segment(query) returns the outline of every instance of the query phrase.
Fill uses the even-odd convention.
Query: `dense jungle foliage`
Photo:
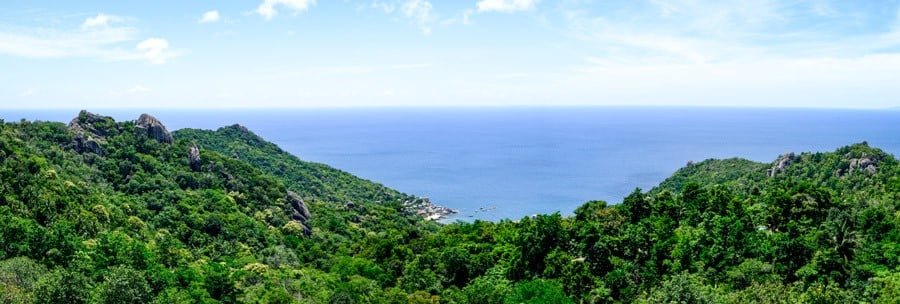
[[[133,121],[120,122],[83,112],[73,122],[76,128],[55,122],[0,122],[0,303],[595,303],[900,303],[900,165],[894,157],[862,142],[827,153],[786,154],[769,165],[738,159],[710,160],[688,165],[647,193],[638,189],[614,206],[602,201],[586,202],[570,216],[551,214],[497,222],[460,222],[444,225],[426,221],[402,207],[410,196],[320,164],[302,161],[237,125],[213,131],[179,130],[171,143]],[[306,207],[311,215],[296,216]]]

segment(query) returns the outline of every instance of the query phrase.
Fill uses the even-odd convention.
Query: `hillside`
[[[434,205],[428,200],[405,194],[370,181],[361,179],[346,172],[335,169],[323,164],[302,161],[295,156],[284,151],[277,146],[261,138],[243,126],[233,125],[213,131],[193,129],[184,129],[174,132],[175,137],[194,143],[202,149],[213,151],[245,161],[283,181],[289,189],[296,192],[305,198],[323,201],[352,203],[357,202],[369,202],[404,205],[410,212],[415,212],[427,217],[437,218],[456,213],[449,209]]]
[[[570,217],[539,215],[514,221],[438,224],[422,219],[407,202],[416,198],[323,165],[305,162],[237,125],[213,131],[185,130],[169,133],[161,122],[146,114],[133,121],[117,122],[108,117],[82,112],[69,125],[53,122],[3,122],[0,126],[0,303],[635,303],[899,303],[900,295],[900,166],[894,157],[862,142],[830,152],[785,154],[768,165],[739,159],[709,160],[687,166],[649,192],[635,191],[616,206],[599,201],[586,202]]]

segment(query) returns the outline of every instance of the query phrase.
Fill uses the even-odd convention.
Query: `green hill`
[[[586,202],[570,217],[539,215],[514,221],[437,224],[414,214],[429,203],[321,164],[303,161],[237,125],[210,131],[187,129],[170,134],[163,124],[147,114],[134,121],[116,122],[110,118],[83,112],[68,125],[54,122],[5,122],[0,125],[0,303],[632,303],[899,303],[900,293],[900,167],[894,157],[864,143],[825,153],[786,154],[767,165],[739,159],[709,160],[687,166],[649,192],[635,191],[616,206],[599,201]]]
[[[233,125],[213,131],[193,129],[184,129],[174,132],[175,137],[194,143],[202,150],[210,150],[247,162],[284,182],[287,188],[301,195],[304,199],[354,204],[358,202],[369,202],[403,206],[406,211],[433,218],[443,217],[455,213],[453,210],[432,204],[430,200],[405,194],[376,183],[356,177],[348,173],[322,164],[303,161],[295,156],[284,151],[277,146],[261,138],[243,126]]]
[[[413,197],[372,182],[358,178],[348,173],[320,164],[303,161],[259,137],[241,125],[233,125],[212,131],[193,129],[184,129],[174,132],[175,137],[196,143],[201,149],[214,151],[234,158],[243,160],[283,180],[291,189],[308,198],[339,202],[354,201],[367,201],[401,203]]]

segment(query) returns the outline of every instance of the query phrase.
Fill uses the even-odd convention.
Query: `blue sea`
[[[796,109],[605,107],[518,107],[514,108],[410,108],[174,111],[170,110],[89,110],[122,120],[135,119],[142,112],[151,112],[172,130],[186,127],[211,129],[238,122],[304,160],[324,163],[410,194],[428,197],[434,202],[459,210],[458,219],[516,219],[533,214],[559,212],[567,215],[584,202],[598,199],[616,203],[635,188],[650,189],[688,162],[714,158],[740,157],[768,163],[784,152],[831,151],[844,145],[865,141],[894,155],[900,154],[900,111]],[[78,111],[0,110],[0,118],[11,121],[23,118],[68,122]]]

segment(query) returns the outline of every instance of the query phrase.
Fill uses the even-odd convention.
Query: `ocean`
[[[635,188],[650,189],[688,162],[714,158],[740,157],[769,163],[785,152],[830,151],[845,145],[865,141],[894,155],[900,154],[900,111],[797,109],[637,107],[500,107],[496,108],[379,108],[357,109],[225,110],[89,110],[121,120],[136,119],[141,112],[148,112],[158,118],[171,130],[189,127],[208,129],[239,123],[304,160],[324,163],[410,194],[428,197],[435,203],[459,210],[458,219],[516,219],[534,214],[559,212],[566,215],[586,201],[602,199],[614,205]],[[22,118],[67,122],[77,115],[77,110],[0,110],[0,117],[11,122]]]

